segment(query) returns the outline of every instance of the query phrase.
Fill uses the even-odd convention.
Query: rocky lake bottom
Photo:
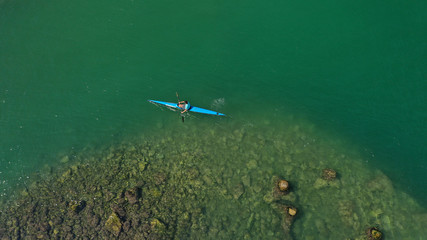
[[[339,141],[317,133],[315,127],[308,124],[262,122],[256,125],[242,122],[227,123],[198,123],[196,128],[191,121],[171,127],[164,127],[161,123],[153,133],[130,137],[108,146],[92,147],[58,156],[59,166],[28,184],[14,199],[0,206],[0,239],[221,239],[420,239],[427,236],[427,211],[407,194],[395,188],[387,176],[367,163],[362,156]],[[286,191],[281,189],[280,180],[287,180]]]

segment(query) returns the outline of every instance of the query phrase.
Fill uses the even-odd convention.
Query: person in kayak
[[[190,108],[191,107],[188,101],[181,101],[179,102],[178,103],[178,107],[180,107],[182,109],[184,110],[180,112],[183,113],[187,112]]]

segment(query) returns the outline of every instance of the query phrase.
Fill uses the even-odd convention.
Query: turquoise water
[[[175,92],[195,105],[221,111],[231,116],[227,121],[246,121],[253,124],[265,121],[279,122],[291,116],[312,123],[329,138],[346,143],[351,149],[356,148],[364,156],[363,163],[366,167],[383,171],[392,181],[396,188],[408,193],[422,205],[427,206],[426,158],[427,116],[426,49],[426,3],[422,1],[395,1],[385,4],[379,1],[346,2],[338,1],[307,1],[301,2],[279,1],[260,2],[252,1],[188,1],[68,2],[0,1],[0,193],[2,198],[10,198],[11,189],[31,181],[32,174],[58,164],[58,156],[70,151],[78,151],[88,145],[103,145],[131,135],[142,134],[160,124],[168,124],[171,117],[181,121],[178,115],[160,112],[145,100],[152,99],[176,101]],[[190,118],[185,124],[197,125],[197,121],[210,121],[205,118]]]

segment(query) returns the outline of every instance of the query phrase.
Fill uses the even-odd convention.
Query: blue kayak
[[[217,112],[210,110],[192,106],[190,106],[189,112],[195,112],[205,114],[221,116],[225,116],[225,114]],[[179,107],[177,103],[173,103],[160,101],[154,100],[148,100],[149,102],[157,104],[164,105],[164,106],[176,109],[183,110],[183,109]]]

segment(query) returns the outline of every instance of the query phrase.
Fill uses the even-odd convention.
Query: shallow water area
[[[427,239],[424,228],[427,203],[426,160],[427,119],[426,44],[426,1],[395,1],[384,4],[378,1],[261,1],[191,0],[105,1],[101,4],[90,1],[0,1],[0,202],[10,201],[1,208],[0,235],[34,238],[74,238],[85,235],[95,238],[131,238],[294,239],[355,239],[364,237],[366,229],[376,226],[384,233],[384,239]],[[193,105],[225,113],[227,118],[189,114],[183,124],[179,113],[153,106],[147,100],[177,101],[176,91],[181,100],[189,100]],[[277,192],[276,182],[280,178],[288,179],[290,188],[287,194]],[[334,169],[338,175],[335,179],[324,179],[323,169]],[[288,217],[290,208],[296,217]]]
[[[184,124],[179,119],[158,123],[151,133],[137,134],[118,143],[100,148],[91,148],[76,154],[76,159],[49,177],[39,181],[23,192],[18,209],[13,214],[5,210],[0,218],[21,214],[28,204],[48,205],[47,202],[52,201],[59,205],[56,210],[51,209],[43,215],[34,210],[33,216],[26,217],[43,222],[51,218],[50,214],[63,219],[50,227],[31,232],[25,222],[11,228],[20,228],[21,236],[40,233],[44,236],[79,236],[75,235],[114,237],[156,236],[162,238],[179,238],[185,236],[190,238],[223,239],[366,239],[366,230],[373,226],[378,227],[387,239],[414,239],[427,235],[422,223],[427,220],[426,210],[421,207],[408,195],[394,188],[392,182],[383,173],[364,164],[363,157],[349,145],[322,133],[312,124],[290,118],[282,119],[278,122],[259,119],[255,121],[230,121],[226,119],[201,121],[196,118],[188,118]],[[275,178],[283,178],[290,182],[290,192],[284,195],[275,194]],[[117,213],[123,226],[117,234],[107,227],[112,211]],[[87,216],[97,216],[94,227],[99,233],[78,229],[76,225],[89,220]],[[59,194],[61,200],[46,199],[40,195],[51,181],[50,190]],[[337,178],[329,181],[322,178],[322,171],[326,168],[333,168],[337,173]],[[129,202],[129,190],[137,187],[142,193],[136,204]],[[76,198],[86,204],[76,213],[70,210],[70,205]],[[159,207],[168,203],[168,198],[180,202],[172,212]],[[143,206],[157,201],[159,208],[153,208],[137,220],[138,212],[145,212]],[[283,210],[286,205],[297,208],[297,216],[290,219]],[[183,213],[188,219],[179,218]],[[3,224],[0,230],[7,231]],[[70,227],[63,228],[64,223]]]

